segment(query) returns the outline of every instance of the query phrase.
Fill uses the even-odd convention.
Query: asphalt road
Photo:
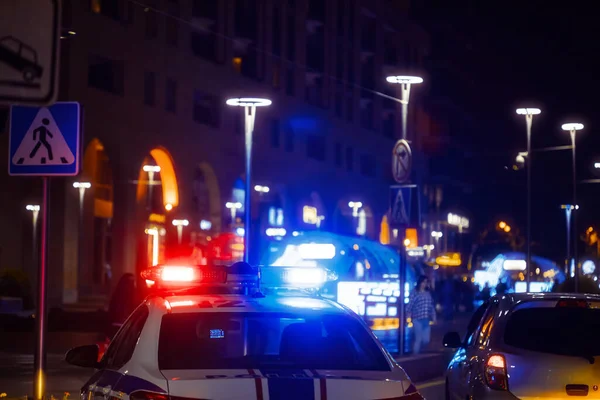
[[[444,392],[445,386],[444,384],[445,382],[442,377],[438,377],[440,378],[434,380],[420,383],[416,385],[420,392],[426,400],[444,400],[445,396]]]

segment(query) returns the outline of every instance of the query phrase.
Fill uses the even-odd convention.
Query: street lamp
[[[37,261],[37,223],[40,209],[40,205],[27,205],[25,210],[32,212],[33,233],[32,236],[32,261],[33,265],[32,270],[35,270],[36,265]]]
[[[270,188],[268,186],[256,185],[255,184],[254,190],[257,192],[261,193],[265,193],[265,194],[270,192]]]
[[[227,202],[226,204],[226,208],[230,209],[232,222],[232,228],[235,224],[236,214],[237,210],[242,208],[242,204],[239,202]]]
[[[152,207],[152,198],[153,193],[154,177],[154,173],[158,173],[162,170],[160,166],[152,165],[144,165],[143,167],[143,171],[147,172],[149,177],[148,201],[148,208],[151,209]],[[169,210],[172,209],[172,206],[169,208],[167,208],[167,211],[171,211]]]
[[[527,132],[527,207],[527,242],[526,240],[527,252],[526,263],[527,267],[526,276],[527,280],[526,287],[526,291],[529,292],[531,279],[530,275],[531,259],[531,173],[532,169],[531,152],[531,130],[534,115],[539,115],[542,111],[538,108],[520,108],[515,111],[519,115],[525,115]]]
[[[352,210],[352,214],[353,218],[357,218],[357,224],[356,233],[359,234],[359,225],[360,221],[358,220],[359,216],[359,211],[362,207],[363,206],[362,202],[357,202],[351,201],[347,204]]]
[[[79,195],[79,209],[78,232],[79,235],[78,240],[77,271],[77,279],[79,283],[82,268],[83,247],[84,241],[84,204],[85,194],[86,190],[91,188],[91,182],[73,182],[73,188],[78,189]],[[79,288],[79,285],[76,286]]]
[[[584,125],[580,123],[567,123],[562,125],[562,129],[569,132],[570,134],[572,149],[572,163],[573,185],[573,204],[577,205],[577,201],[576,160],[576,133],[584,128]],[[575,292],[578,293],[579,279],[578,259],[577,220],[575,215],[572,216],[573,224],[573,230],[575,239],[573,251],[575,270]]]
[[[419,84],[423,82],[423,78],[415,76],[389,76],[386,80],[390,83],[397,84],[401,84],[401,93],[402,115],[402,139],[406,140],[407,136],[407,116],[410,93],[411,84]]]
[[[245,241],[244,250],[244,261],[249,262],[250,237],[251,211],[251,167],[252,145],[252,136],[253,134],[257,107],[268,106],[272,104],[271,100],[259,98],[233,98],[226,101],[226,105],[244,107],[245,137],[246,165],[245,216],[245,232],[244,237]]]
[[[566,219],[567,239],[567,245],[566,250],[567,258],[566,256],[567,264],[566,268],[568,274],[568,270],[571,257],[570,255],[571,235],[570,230],[571,232],[571,215],[573,210],[579,209],[578,205],[565,204],[567,205],[561,205],[561,209],[565,210]]]
[[[182,239],[183,227],[189,225],[189,221],[186,219],[173,219],[172,224],[177,228],[178,240],[178,244],[181,245],[182,243]]]

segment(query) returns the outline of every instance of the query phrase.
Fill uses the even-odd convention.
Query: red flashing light
[[[168,287],[187,287],[195,284],[218,283],[226,283],[227,279],[227,274],[225,270],[220,268],[211,268],[203,266],[182,266],[167,265],[163,266],[152,267],[142,271],[141,275],[149,287],[155,286]]]
[[[563,308],[588,308],[589,306],[587,301],[586,300],[582,300],[566,299],[567,300],[562,300],[558,301],[556,307]]]

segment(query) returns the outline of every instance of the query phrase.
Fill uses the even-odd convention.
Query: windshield
[[[516,311],[509,317],[504,336],[504,340],[507,345],[531,351],[563,355],[582,356],[600,356],[600,309],[574,308],[530,308]]]
[[[178,313],[163,315],[159,341],[158,358],[160,370],[205,369],[266,369],[271,368],[349,370],[368,370],[389,371],[390,367],[382,351],[363,325],[351,317],[336,315],[311,315],[270,313]]]

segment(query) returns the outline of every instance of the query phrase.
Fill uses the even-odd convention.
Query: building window
[[[373,177],[376,175],[376,163],[377,163],[375,158],[373,155],[363,154],[360,158],[360,173],[366,176]]]
[[[349,121],[354,121],[354,90],[353,85],[349,84],[346,89],[346,119]]]
[[[177,84],[175,80],[168,78],[166,82],[165,99],[165,109],[170,112],[174,113],[176,112],[177,104],[176,100],[177,98]]]
[[[282,24],[282,17],[281,10],[279,5],[275,4],[273,8],[272,22],[272,51],[275,56],[281,56],[282,40],[281,30]]]
[[[242,57],[233,57],[232,60],[232,64],[233,68],[237,73],[241,73],[242,69],[242,65],[243,61]]]
[[[292,64],[288,64],[286,68],[286,94],[290,96],[294,96],[295,94],[295,72]]]
[[[178,42],[179,24],[177,20],[173,17],[169,16],[166,20],[166,30],[165,35],[167,45],[174,47],[178,47]]]
[[[156,5],[157,7],[156,1],[147,2],[147,6],[144,10],[145,14],[145,35],[146,39],[155,39],[158,35],[158,15],[156,9]]]
[[[352,147],[348,147],[347,149],[346,147],[346,168],[349,172],[353,171],[354,161],[354,151]]]
[[[194,55],[211,61],[217,61],[217,37],[214,33],[198,31],[199,32],[191,32],[190,41],[191,48]]]
[[[272,64],[272,86],[275,90],[280,88],[281,78],[281,64],[278,60]]]
[[[145,71],[144,76],[144,105],[154,106],[156,99],[156,73],[149,71]]]
[[[273,119],[271,122],[271,132],[270,136],[271,146],[274,148],[279,148],[280,146],[280,123],[278,119]]]
[[[118,21],[125,21],[129,22],[127,17],[126,10],[122,0],[90,0],[90,8],[93,13],[102,15],[106,17],[111,18]]]
[[[194,93],[193,114],[194,121],[213,127],[219,127],[220,123],[219,113],[220,105],[216,96],[206,94],[196,89]]]
[[[307,135],[307,143],[306,141],[307,149],[307,157],[319,161],[324,161],[326,157],[326,142],[325,137],[317,134]]]
[[[294,151],[294,133],[291,127],[288,127],[285,133],[285,141],[284,145],[285,147],[285,151],[290,153]]]
[[[342,151],[342,147],[341,143],[337,142],[335,144],[335,154],[334,158],[335,160],[335,164],[337,167],[341,167],[342,166],[343,156]]]
[[[123,96],[124,92],[124,61],[111,60],[103,57],[95,56],[90,56],[88,67],[88,86],[111,93]]]

